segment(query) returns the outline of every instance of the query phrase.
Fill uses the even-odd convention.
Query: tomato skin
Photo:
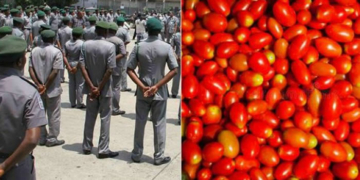
[[[272,134],[272,128],[268,125],[260,121],[251,121],[249,124],[249,129],[252,133],[253,134],[258,137],[263,138],[267,138],[271,136]]]
[[[320,108],[320,112],[323,118],[328,119],[334,119],[339,118],[342,110],[341,102],[339,96],[333,93],[332,93],[325,95],[322,99],[322,100]]]
[[[203,133],[203,124],[202,124],[200,119],[199,118],[195,118],[198,119],[195,121],[191,121],[187,124],[186,131],[186,138],[191,141],[195,143],[197,143],[202,139]],[[196,117],[192,117],[194,118]]]
[[[353,41],[349,42],[344,44],[344,50],[346,54],[352,56],[360,54],[360,38],[354,38]]]
[[[335,163],[332,167],[332,171],[337,178],[344,179],[355,179],[358,175],[359,174],[358,169],[356,162],[352,161],[348,162]]]
[[[246,134],[248,135],[243,136],[240,142],[240,145],[241,151],[244,157],[255,158],[259,154],[260,150],[260,146],[256,136],[250,134]]]
[[[320,105],[322,97],[322,95],[320,91],[316,89],[314,89],[310,94],[308,98],[307,105],[309,112],[313,115],[311,116],[318,117],[319,117],[319,113]]]
[[[333,133],[336,140],[341,141],[342,141],[346,140],[350,132],[350,127],[348,123],[344,121],[340,121],[338,127],[335,129]]]
[[[297,60],[305,56],[308,51],[310,47],[311,39],[306,35],[299,35],[295,37],[294,38],[291,42],[288,48],[288,54],[291,60]]]
[[[288,89],[286,91],[286,96],[289,100],[295,104],[295,106],[303,106],[305,105],[307,101],[307,97],[304,91],[301,89],[297,87],[288,87]]]
[[[199,83],[196,77],[192,75],[187,75],[183,80],[184,85],[182,87],[182,96],[185,98],[191,99],[195,97],[198,93],[199,89]]]
[[[310,46],[308,51],[302,59],[303,60],[305,64],[310,64],[319,60],[319,54],[315,47],[311,46]]]
[[[257,86],[259,87],[252,87],[248,88],[245,94],[245,96],[246,100],[250,101],[255,100],[259,100],[263,99],[264,95],[263,87],[261,86]]]
[[[200,169],[197,173],[197,179],[200,180],[210,180],[212,175],[212,173],[210,169],[208,168],[202,168],[204,169]]]
[[[267,22],[267,26],[272,35],[277,39],[281,38],[283,34],[283,29],[280,23],[278,23],[276,19],[271,17],[269,18],[268,18]]]
[[[210,162],[216,162],[220,160],[224,153],[224,148],[222,144],[218,142],[212,142],[205,145],[202,151],[202,156],[203,160]]]
[[[220,44],[219,44],[216,51],[216,56],[219,58],[229,58],[233,56],[235,54],[236,54],[239,48],[238,44],[234,42],[224,42]]]
[[[334,176],[331,171],[324,171],[326,172],[322,172],[317,175],[316,180],[322,180],[323,179],[330,180],[334,179]]]
[[[192,56],[188,55],[184,55],[186,56],[183,56],[181,62],[182,60],[181,64],[182,62],[181,67],[182,65],[181,71],[181,75],[184,77],[188,75],[191,71],[191,69],[192,69],[194,65],[194,61]]]
[[[347,155],[347,159],[345,160],[349,161],[353,160],[353,159],[355,155],[354,149],[346,142],[341,142],[339,143],[345,150]]]
[[[234,172],[235,168],[235,162],[230,158],[225,157],[221,159],[213,164],[211,170],[214,175],[222,175],[226,176],[232,174]]]
[[[220,95],[224,94],[226,92],[226,88],[224,82],[222,81],[218,78],[214,76],[205,76],[202,81],[201,84],[205,86],[204,87],[211,91],[211,92],[215,94]]]
[[[189,21],[194,22],[196,18],[196,12],[192,9],[188,9],[190,10],[186,10],[184,14],[184,19],[191,20]]]
[[[206,112],[202,117],[202,122],[206,125],[219,123],[221,119],[222,113],[222,112],[219,106],[215,105],[210,105],[206,107]]]
[[[224,32],[226,29],[228,25],[228,23],[226,18],[224,15],[216,13],[208,13],[210,14],[206,14],[203,19],[203,24],[205,27],[207,29],[214,33],[220,32]]]
[[[250,180],[250,176],[246,173],[245,172],[241,172],[237,171],[238,172],[235,172],[228,177],[229,179],[230,180],[239,180],[237,179],[246,180]]]
[[[325,63],[320,61],[318,61],[311,64],[310,63],[309,69],[311,73],[312,74],[316,76],[334,76],[336,75],[336,71],[335,67],[334,67],[330,64]]]
[[[199,100],[205,105],[213,103],[214,99],[214,94],[212,93],[202,85],[200,83],[199,85],[199,90],[197,96],[195,97]]]
[[[353,89],[351,88],[353,88],[351,84],[347,81],[343,80],[339,80],[341,81],[338,81],[331,87],[330,92],[331,93],[337,94],[340,98],[344,98],[347,97],[352,94]]]
[[[296,22],[296,14],[292,7],[288,4],[280,1],[278,1],[273,5],[273,9],[274,16],[279,23],[284,26],[288,27],[293,26]]]
[[[210,43],[216,46],[218,46],[220,44],[227,42],[234,42],[234,39],[232,35],[228,33],[224,33],[220,32],[221,33],[216,33],[212,35],[211,35],[210,39]]]
[[[285,180],[289,178],[292,174],[292,171],[294,164],[293,162],[288,162],[284,161],[286,162],[281,162],[276,168],[274,174],[275,179],[280,180]]]
[[[248,120],[248,115],[247,111],[245,107],[242,103],[236,102],[230,107],[230,111],[229,113],[231,122],[233,122],[237,127],[241,128],[245,126]]]
[[[201,161],[202,160],[201,151],[200,147],[198,146],[199,145],[188,140],[185,140],[182,144],[182,159],[187,163],[192,165],[199,164]]]
[[[330,161],[335,162],[341,162],[346,161],[347,157],[347,154],[344,148],[339,144],[335,142],[327,141],[326,141],[322,143],[320,147],[320,151],[322,155],[330,160]]]
[[[308,145],[309,139],[308,135],[302,130],[298,128],[287,128],[289,129],[285,129],[284,133],[283,131],[283,136],[284,142],[294,147],[300,148],[305,147]]]
[[[270,34],[262,32],[257,32],[259,33],[254,33],[250,35],[248,42],[249,42],[249,46],[253,49],[260,49],[268,45],[272,42],[272,36]]]
[[[342,49],[340,45],[335,41],[329,38],[325,37],[321,37],[315,40],[315,45],[320,54],[326,57],[330,58],[334,58],[339,57],[342,53]]]
[[[333,19],[335,15],[335,8],[333,6],[329,5],[322,5],[318,7],[316,11],[316,19],[320,22],[327,23],[333,20]]]
[[[262,85],[263,81],[263,76],[261,74],[253,72],[254,71],[244,71],[241,75],[240,73],[239,79],[241,83],[248,87],[256,87]]]
[[[354,32],[351,27],[348,27],[344,25],[340,24],[329,24],[325,29],[326,34],[332,39],[338,42],[346,43],[347,42],[351,42],[354,38]]]
[[[264,173],[258,168],[252,168],[249,173],[251,180],[267,180],[267,179]]]
[[[275,148],[273,148],[269,146],[262,146],[260,149],[260,151],[258,157],[257,157],[261,164],[262,164],[268,167],[273,167],[280,163],[278,162],[280,161],[279,157],[274,149]]]
[[[347,55],[343,55],[339,57],[332,60],[330,63],[335,67],[338,74],[347,74],[351,69],[352,65],[351,61],[351,57]]]
[[[207,61],[205,62],[201,65],[199,67],[196,73],[196,76],[199,77],[203,77],[207,75],[214,75],[219,69],[219,68],[218,64],[214,61]]]
[[[199,40],[195,40],[193,44],[193,48],[196,54],[197,55],[201,58],[208,59],[212,59],[214,57],[215,51],[214,45],[208,42]]]
[[[283,75],[287,73],[289,69],[289,62],[285,59],[280,58],[276,58],[276,59],[273,65],[274,68],[276,73],[280,74],[284,74]]]
[[[304,25],[308,24],[311,20],[312,16],[311,18],[311,13],[309,11],[305,10],[300,10],[302,11],[297,12],[297,20],[298,24],[303,25]]]
[[[251,4],[252,2],[252,0],[244,0],[242,1],[237,1],[233,6],[231,9],[232,12],[230,12],[234,15],[238,12],[242,10],[247,10]]]
[[[301,179],[308,178],[314,175],[317,169],[317,168],[319,161],[319,157],[316,155],[305,155],[304,157],[300,158],[300,159],[295,165],[293,169],[293,172],[296,177]]]
[[[257,167],[255,168],[260,168],[260,162],[255,158],[248,158],[240,155],[235,158],[235,166],[236,170],[241,171],[245,171],[245,172],[251,169],[252,168]]]
[[[290,41],[294,38],[299,35],[306,35],[308,30],[307,29],[304,25],[300,25],[296,24],[297,25],[292,26],[285,30],[283,34],[283,38],[288,41]]]
[[[360,133],[356,132],[351,132],[348,137],[347,140],[347,141],[351,146],[356,148],[359,147],[360,147]]]
[[[267,8],[267,1],[265,0],[261,0],[257,1],[253,1],[250,5],[249,8],[249,11],[253,16],[255,20],[262,16],[265,12]]]
[[[217,140],[223,145],[224,149],[224,156],[230,158],[234,158],[238,155],[239,151],[239,142],[237,138],[234,133],[228,130],[222,130],[219,134]]]
[[[291,69],[297,82],[303,85],[309,85],[311,82],[310,72],[307,67],[303,62],[299,60],[295,60],[291,65]]]
[[[259,52],[254,52],[250,57],[248,61],[249,67],[255,71],[256,72],[260,73],[264,75],[265,74],[269,71],[271,67],[269,62],[265,55],[264,54]]]
[[[252,26],[254,22],[254,18],[252,14],[248,11],[243,10],[239,11],[236,15],[236,19],[238,24],[242,27],[246,27],[248,28]]]
[[[289,45],[287,40],[283,38],[279,38],[281,39],[276,40],[274,44],[274,52],[276,56],[276,57],[284,59],[284,57],[285,59],[287,55],[287,51],[288,45]]]
[[[300,152],[299,148],[294,147],[290,145],[284,144],[285,145],[281,145],[278,149],[278,153],[281,160],[288,161],[293,161],[299,157],[300,153]]]
[[[320,172],[324,172],[328,170],[331,164],[331,161],[322,155],[319,156],[319,161],[317,171]]]
[[[293,102],[289,101],[280,101],[276,109],[276,115],[281,119],[288,119],[293,116],[293,115],[295,112],[295,106]]]
[[[247,111],[250,115],[254,116],[262,114],[267,110],[267,105],[266,101],[260,100],[254,100],[249,103],[248,103],[247,107]]]
[[[348,73],[349,79],[351,83],[354,87],[360,87],[360,63],[358,62],[359,63],[354,63],[352,64],[352,68],[349,73],[349,75]]]
[[[217,13],[219,13],[225,16],[228,16],[230,13],[230,7],[227,1],[225,0],[215,1],[207,0],[208,5],[210,9]]]
[[[276,131],[273,131],[272,135],[267,139],[267,143],[272,147],[278,147],[283,144],[282,135],[280,132],[275,130]]]
[[[335,77],[327,76],[328,77],[323,76],[321,77],[316,78],[315,82],[314,83],[314,87],[320,90],[326,90],[332,87],[335,82]]]

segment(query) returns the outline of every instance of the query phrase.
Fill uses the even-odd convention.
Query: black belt
[[[9,154],[0,153],[0,158],[7,158],[11,155]]]

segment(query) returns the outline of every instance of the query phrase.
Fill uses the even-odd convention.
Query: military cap
[[[0,39],[0,62],[8,62],[8,63],[17,61],[19,58],[23,56],[27,47],[27,45],[26,41],[19,37],[13,36],[14,35],[9,35]]]
[[[62,20],[62,22],[69,22],[70,20],[70,18],[68,17],[64,17]]]
[[[25,12],[27,13],[29,13],[33,10],[31,9],[26,9]]]
[[[40,5],[39,8],[42,9],[45,7],[42,5]]]
[[[34,9],[38,9],[38,6],[34,6]]]
[[[97,20],[95,16],[91,16],[91,18],[90,16],[88,20],[90,21],[88,22],[96,22],[96,20]]]
[[[161,30],[163,27],[161,21],[156,18],[151,18],[147,20],[146,25],[146,26],[149,31],[152,30]]]
[[[0,34],[12,34],[12,28],[8,26],[2,26],[4,27],[0,27]]]
[[[14,24],[16,22],[22,24],[24,23],[24,20],[23,19],[18,17],[14,17],[13,20]]]
[[[16,9],[21,10],[23,8],[21,6],[17,6]]]
[[[75,27],[77,28],[73,28],[72,33],[74,35],[82,35],[83,33],[83,28],[79,27]]]
[[[90,12],[90,10],[88,9],[86,9],[85,12]]]
[[[60,13],[63,14],[67,12],[65,10],[61,10]]]
[[[69,9],[69,7],[67,6],[65,6],[64,9]]]
[[[10,13],[18,13],[20,11],[17,9],[12,9],[11,8]]]
[[[43,39],[54,38],[56,34],[55,33],[54,31],[50,30],[45,30],[41,32],[41,36]]]
[[[43,10],[47,12],[51,10],[49,7],[47,7]]]
[[[4,7],[9,8],[9,4],[5,4]]]
[[[59,9],[55,6],[50,9],[55,10]]]
[[[112,30],[117,31],[118,29],[118,25],[116,23],[112,22],[113,23],[109,23],[109,29]]]
[[[45,13],[44,12],[40,10],[40,11],[37,12],[37,15],[40,17],[44,17],[45,15]]]
[[[96,23],[96,27],[97,27],[105,29],[109,29],[109,24],[107,22],[103,21],[100,21]]]
[[[71,13],[72,13],[75,11],[73,10],[68,11]]]
[[[51,26],[46,24],[43,24],[39,26],[44,30],[50,30],[51,28]]]
[[[121,16],[120,15],[117,19],[116,18],[117,22],[125,22],[125,19]]]

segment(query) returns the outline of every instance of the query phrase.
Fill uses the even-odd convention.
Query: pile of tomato
[[[183,179],[217,180],[312,179],[319,180],[342,179],[360,179],[359,170],[360,160],[360,4],[355,0],[200,0],[182,0],[182,7],[182,101],[181,105],[182,123],[182,163]]]

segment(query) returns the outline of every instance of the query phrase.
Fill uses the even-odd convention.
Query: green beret
[[[65,10],[61,10],[60,12],[61,14],[65,14],[67,12]]]
[[[4,27],[0,27],[0,34],[12,34],[12,28],[8,26],[2,26]]]
[[[91,16],[88,18],[89,22],[96,22],[96,20],[97,20],[95,16]]]
[[[75,27],[77,28],[73,28],[72,33],[74,35],[82,35],[83,33],[83,28],[79,27]]]
[[[25,11],[26,13],[30,13],[32,9],[26,9]]]
[[[43,10],[47,12],[51,10],[49,7],[47,7]]]
[[[44,17],[45,15],[46,14],[42,11],[40,9],[37,13],[38,17]]]
[[[38,6],[34,6],[34,9],[38,9]]]
[[[23,8],[21,6],[17,6],[16,9],[21,10]]]
[[[109,24],[109,29],[112,30],[117,31],[118,29],[118,25],[115,23],[113,22]]]
[[[39,6],[40,10],[41,9],[45,7],[42,5]]]
[[[24,20],[23,19],[18,17],[14,17],[13,20],[14,24],[16,22],[22,24],[24,23]]]
[[[109,29],[109,24],[107,22],[103,21],[100,21],[96,23],[96,27],[97,27],[105,29]]]
[[[55,10],[59,9],[55,6],[51,8],[53,9],[51,10]]]
[[[73,10],[68,11],[71,13],[72,13],[75,11]]]
[[[9,8],[9,4],[5,4],[4,6],[5,8]]]
[[[69,9],[69,7],[67,6],[65,6],[64,9]]]
[[[43,24],[39,26],[44,30],[50,30],[51,28],[51,26],[46,24]]]
[[[156,18],[151,18],[147,20],[146,25],[146,26],[149,31],[152,30],[161,30],[163,27],[161,21]]]
[[[14,62],[18,60],[19,58],[23,56],[27,47],[27,45],[26,41],[19,37],[13,36],[14,35],[9,35],[0,39],[0,61],[3,62]]]
[[[69,17],[65,17],[62,19],[63,20],[61,21],[65,23],[70,21],[70,18]]]
[[[45,30],[41,32],[41,36],[43,39],[54,38],[55,36],[55,32],[51,30]]]
[[[117,19],[116,18],[117,22],[125,22],[125,19],[121,16],[120,15]]]
[[[10,13],[18,13],[20,11],[17,9],[12,9],[11,8]]]

